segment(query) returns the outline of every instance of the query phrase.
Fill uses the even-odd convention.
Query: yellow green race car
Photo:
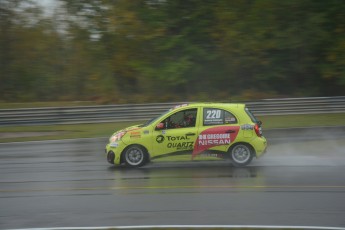
[[[227,159],[230,159],[234,166],[246,166],[252,161],[253,157],[258,157],[265,153],[267,146],[267,142],[265,138],[262,134],[261,124],[247,108],[244,104],[220,103],[195,103],[179,105],[173,108],[154,119],[140,125],[130,127],[116,132],[110,137],[109,142],[106,146],[107,161],[112,164],[125,164],[130,167],[139,167],[144,165],[152,159],[179,154],[189,154],[191,160],[202,155]]]

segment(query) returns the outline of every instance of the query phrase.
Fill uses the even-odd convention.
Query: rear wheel
[[[254,153],[251,147],[246,144],[240,143],[241,144],[237,144],[230,149],[230,155],[233,165],[237,167],[242,167],[248,165],[252,160]]]
[[[124,154],[123,158],[126,165],[130,167],[139,167],[144,165],[145,163],[146,165],[147,159],[148,159],[147,154],[143,147],[142,147],[138,145],[131,145],[133,146],[129,146],[124,152]]]

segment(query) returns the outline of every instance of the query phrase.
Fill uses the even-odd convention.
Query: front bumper
[[[107,161],[111,164],[119,165],[121,163],[120,161],[121,157],[121,153],[123,149],[123,147],[118,143],[109,143],[108,145],[107,143],[105,150]]]
[[[112,151],[108,151],[110,152],[106,152],[107,156],[107,160],[109,162],[107,163],[114,164],[115,157],[115,153]]]

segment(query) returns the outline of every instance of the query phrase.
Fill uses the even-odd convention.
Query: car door
[[[153,131],[152,146],[151,156],[153,157],[169,155],[173,154],[177,154],[188,151],[192,152],[195,143],[198,136],[198,127],[197,123],[198,115],[198,107],[181,109],[166,116],[156,123],[155,130]]]
[[[196,146],[193,152],[193,158],[197,155],[206,150],[226,151],[229,147],[237,138],[240,127],[237,119],[231,112],[221,108],[211,107],[206,107],[202,109],[201,113],[202,120],[199,129],[199,134],[197,139]]]

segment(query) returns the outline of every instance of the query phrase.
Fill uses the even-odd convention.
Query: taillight
[[[262,131],[261,127],[257,124],[255,124],[254,128],[255,132],[259,138],[260,137],[262,136]]]

